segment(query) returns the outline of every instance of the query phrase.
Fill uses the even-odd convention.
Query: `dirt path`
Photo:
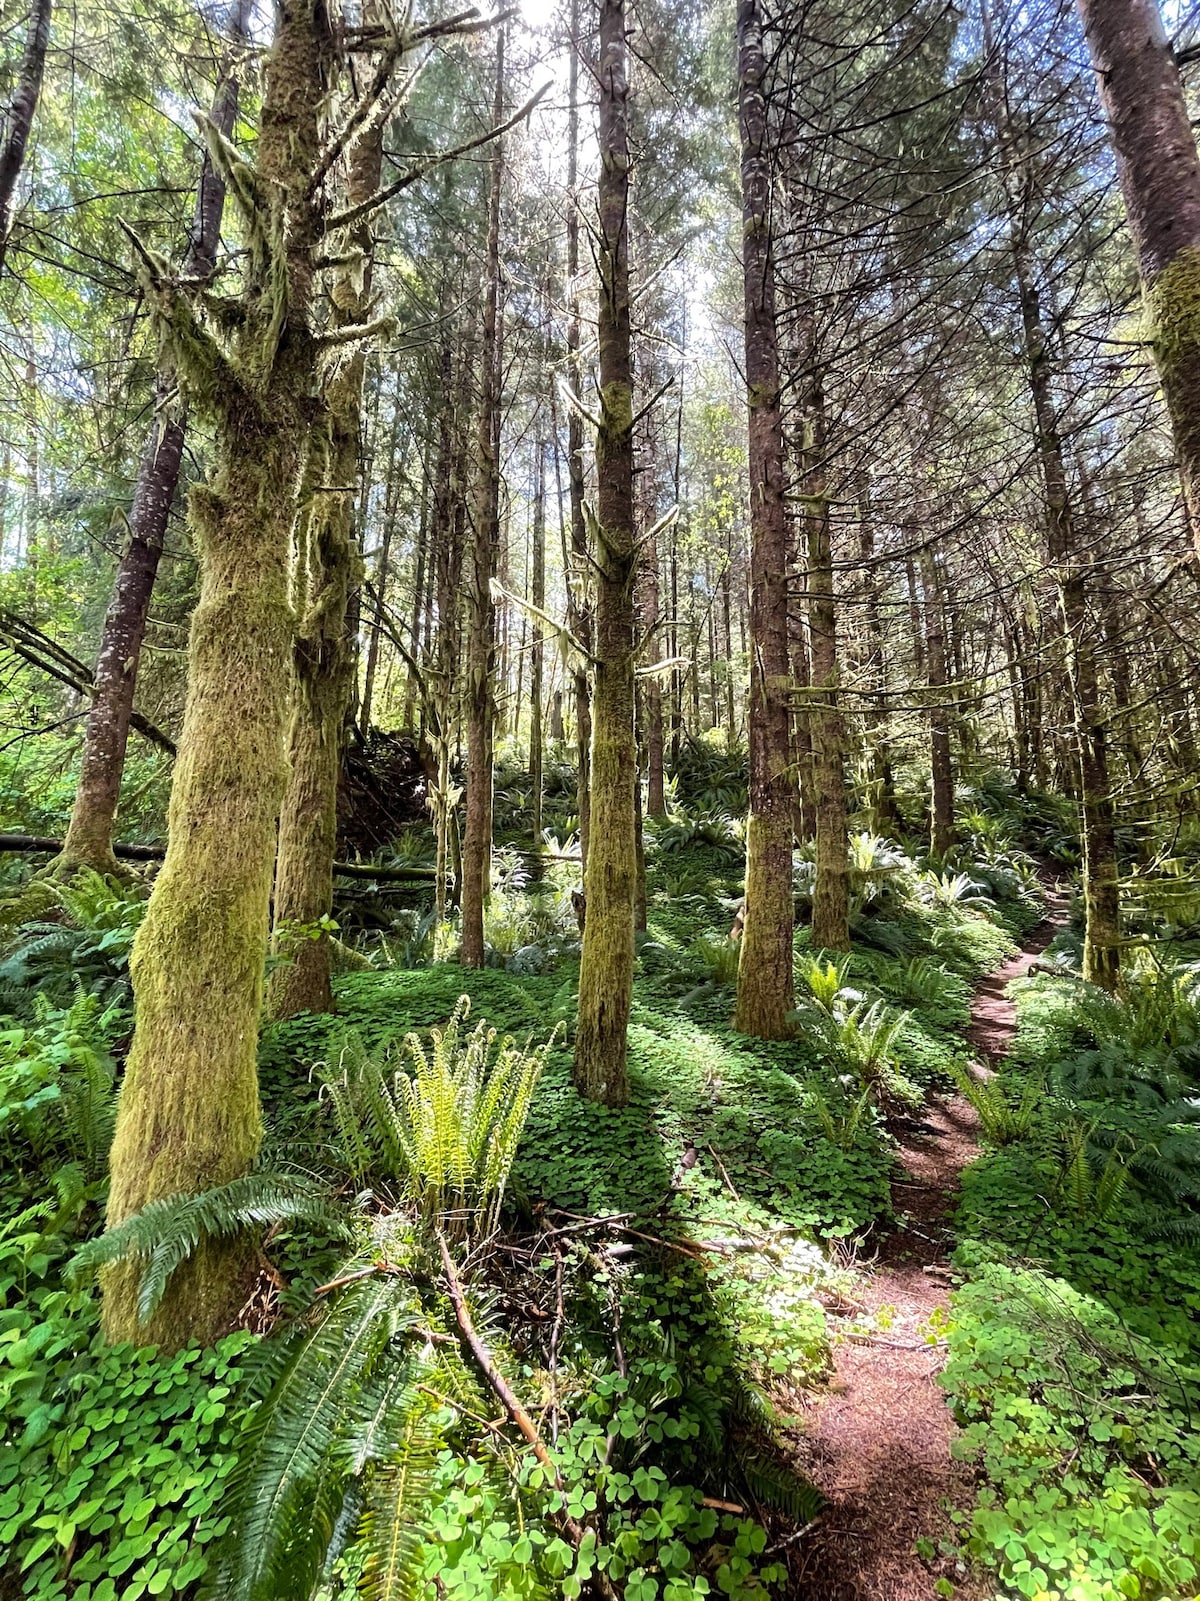
[[[800,1593],[817,1601],[935,1601],[938,1577],[950,1578],[965,1601],[992,1593],[940,1552],[928,1562],[914,1550],[917,1540],[937,1547],[950,1533],[946,1504],[965,1504],[971,1496],[971,1471],[950,1458],[954,1424],[936,1379],[945,1353],[927,1340],[930,1316],[949,1304],[948,1256],[954,1247],[947,1221],[962,1170],[977,1154],[975,1113],[964,1096],[929,1102],[915,1117],[893,1124],[905,1177],[893,1181],[893,1201],[899,1225],[881,1243],[877,1262],[862,1280],[862,1309],[877,1315],[878,1331],[868,1337],[843,1340],[835,1349],[835,1372],[827,1390],[814,1397],[805,1425],[806,1470],[831,1503],[804,1549]],[[1015,1031],[1015,1007],[1003,994],[1008,983],[1026,973],[1065,917],[1065,904],[1055,895],[1048,901],[1047,918],[1030,937],[1024,950],[981,982],[974,998],[968,1036],[984,1065],[1002,1055]]]

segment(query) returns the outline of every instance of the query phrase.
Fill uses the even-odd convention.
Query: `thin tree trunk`
[[[396,448],[400,422],[398,405],[393,420],[386,481],[382,535],[374,577],[375,604],[369,629],[360,710],[360,721],[364,737],[369,734],[378,665],[384,607],[387,599],[391,549],[397,518],[399,475],[396,470]]]
[[[873,704],[865,719],[870,785],[870,807],[871,827],[876,834],[893,834],[898,823],[886,697],[886,663],[885,634],[879,606],[880,584],[876,562],[874,516],[868,479],[864,473],[859,496],[860,528],[860,549],[865,597],[866,652],[864,662],[864,674]]]
[[[586,877],[586,914],[580,972],[574,1075],[575,1087],[589,1100],[617,1106],[628,1101],[627,1026],[632,995],[636,874],[636,757],[634,719],[634,583],[637,561],[633,469],[633,415],[628,243],[629,158],[624,0],[601,0],[599,40],[599,137],[598,236],[594,245],[599,266],[598,340],[600,425],[596,440],[597,511],[596,524],[595,672],[591,778],[591,832]]]
[[[745,914],[739,961],[735,1027],[739,1032],[769,1039],[785,1038],[792,1032],[794,906],[792,875],[794,781],[791,774],[788,611],[788,533],[773,251],[770,210],[771,197],[761,15],[757,0],[738,0],[737,21],[743,227],[744,346],[747,389],[750,498],[750,805],[747,835]]]
[[[469,577],[470,630],[467,675],[467,735],[466,810],[462,852],[461,962],[464,967],[481,968],[485,956],[483,915],[489,877],[492,842],[492,777],[495,713],[496,617],[491,592],[499,540],[499,468],[497,440],[499,374],[498,362],[500,271],[499,264],[500,206],[504,167],[503,142],[495,140],[491,162],[480,368],[480,400],[476,444],[476,494]],[[502,27],[497,39],[494,120],[498,126],[503,116],[505,35]]]
[[[568,313],[567,330],[567,370],[577,397],[582,401],[581,318],[579,278],[579,201],[578,192],[579,104],[578,78],[580,39],[579,0],[571,0],[568,97],[566,262]],[[582,419],[573,405],[568,411],[568,473],[572,569],[567,579],[568,626],[572,635],[590,650],[592,637],[588,538],[584,507],[585,478]],[[591,754],[592,732],[591,690],[586,663],[576,660],[573,671],[577,773],[577,801],[582,875],[586,885],[591,829]]]
[[[1002,148],[1009,159],[1006,171],[1014,265],[1036,429],[1036,442],[1046,500],[1048,554],[1056,572],[1060,613],[1067,652],[1068,681],[1077,753],[1082,830],[1085,916],[1084,977],[1114,992],[1120,975],[1119,868],[1103,715],[1100,707],[1094,633],[1088,613],[1085,572],[1076,548],[1075,518],[1061,446],[1049,346],[1026,223],[1031,208],[1033,180],[1000,109],[997,115]]]
[[[805,453],[809,463],[806,479],[809,605],[812,681],[811,698],[816,824],[816,872],[813,896],[812,946],[841,951],[850,948],[849,921],[848,826],[845,772],[845,727],[840,701],[837,605],[833,570],[830,510],[826,478],[824,401],[819,375],[814,374],[807,406]]]
[[[919,559],[924,602],[925,642],[929,696],[929,721],[931,780],[931,850],[936,857],[943,858],[954,843],[954,790],[948,698],[949,678],[946,659],[944,611],[933,546],[927,539],[922,545]]]
[[[7,136],[0,151],[0,276],[3,275],[10,238],[14,193],[24,162],[40,94],[51,28],[52,0],[33,0],[24,57],[18,74],[17,85],[9,107]]]
[[[533,836],[535,848],[540,846],[543,826],[543,700],[544,645],[540,618],[536,613],[532,619],[532,639],[530,653],[530,773],[533,820]],[[531,535],[532,602],[539,612],[545,608],[545,564],[546,542],[545,487],[545,442],[539,435],[535,444],[535,471],[534,504]]]
[[[121,872],[112,849],[139,664],[152,595],[180,473],[187,426],[186,406],[173,398],[178,383],[172,361],[162,359],[157,377],[155,419],[144,447],[129,517],[130,540],[119,564],[104,624],[94,673],[95,693],[86,726],[78,785],[62,854],[51,867],[58,876],[69,877],[84,866],[108,875]],[[198,187],[192,235],[183,270],[184,277],[206,283],[215,272],[225,194],[224,182],[206,153]],[[231,62],[226,64],[217,87],[210,119],[224,137],[231,135],[238,108],[239,84]],[[250,0],[237,0],[230,21],[235,45],[245,40],[251,8]]]

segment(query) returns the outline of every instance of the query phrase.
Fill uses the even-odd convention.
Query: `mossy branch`
[[[318,349],[328,349],[373,338],[382,335],[389,335],[395,331],[396,320],[391,315],[384,315],[365,322],[345,325],[327,330],[316,337],[315,342]]]
[[[235,406],[245,406],[249,397],[235,369],[218,342],[199,320],[192,302],[173,279],[164,257],[147,248],[122,218],[117,220],[133,245],[138,261],[138,273],[145,289],[160,340],[168,347],[185,389],[196,403],[211,412],[227,412]]]
[[[539,606],[509,591],[497,579],[493,578],[489,581],[492,600],[510,602],[544,624],[558,640],[560,649],[574,651],[592,666],[596,666],[596,658],[578,638],[572,634],[565,624],[559,622]]]
[[[581,419],[587,423],[597,432],[601,432],[604,426],[603,422],[586,408],[581,400],[571,389],[564,379],[560,377],[558,381],[559,390],[567,404]]]

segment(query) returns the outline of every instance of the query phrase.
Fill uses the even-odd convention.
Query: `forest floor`
[[[964,1095],[932,1099],[912,1117],[895,1118],[891,1125],[905,1177],[892,1180],[896,1227],[881,1241],[875,1261],[861,1264],[858,1314],[867,1316],[874,1332],[841,1339],[834,1345],[834,1372],[824,1390],[815,1392],[805,1422],[805,1471],[830,1503],[804,1548],[803,1588],[814,1601],[933,1601],[953,1583],[955,1595],[973,1601],[995,1589],[960,1569],[949,1513],[972,1499],[972,1471],[951,1456],[955,1425],[937,1378],[946,1354],[937,1326],[948,1310],[954,1237],[949,1224],[963,1169],[979,1155],[977,1115]],[[975,990],[967,1036],[976,1053],[975,1071],[984,1073],[1005,1054],[1016,1030],[1016,1007],[1005,993],[1010,982],[1026,975],[1067,919],[1066,899],[1054,890],[1047,900],[1046,915],[1019,952],[982,980]]]

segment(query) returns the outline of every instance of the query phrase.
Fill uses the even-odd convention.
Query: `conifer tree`
[[[765,1038],[787,1037],[793,1005],[793,927],[792,853],[794,780],[791,759],[787,562],[788,539],[772,235],[771,190],[761,17],[757,0],[740,0],[737,12],[743,215],[742,229],[745,359],[749,420],[750,556],[750,811],[747,833],[745,916],[739,960],[736,1026],[741,1032]]]
[[[601,0],[598,70],[600,166],[596,252],[599,269],[598,346],[600,411],[596,436],[597,505],[593,525],[595,576],[593,717],[591,759],[591,830],[585,883],[586,914],[580,974],[573,1082],[586,1098],[615,1106],[628,1100],[627,1027],[632,994],[636,881],[634,587],[637,564],[633,472],[633,417],[628,232],[630,167],[627,120],[627,59],[624,0]]]

